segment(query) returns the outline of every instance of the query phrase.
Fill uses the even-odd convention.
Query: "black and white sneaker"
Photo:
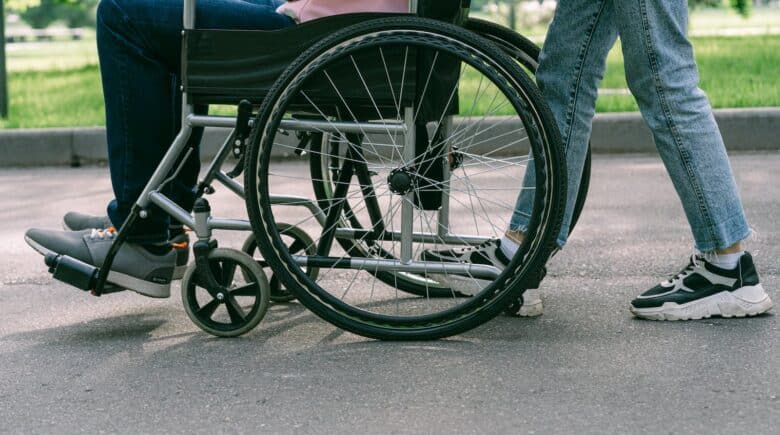
[[[499,239],[490,239],[477,246],[436,251],[426,250],[421,253],[421,260],[426,261],[453,263],[467,263],[487,265],[493,266],[502,270],[509,264],[510,259],[505,256],[501,250]]]
[[[477,246],[436,251],[424,250],[419,258],[423,261],[454,263],[467,263],[489,265],[502,270],[511,262],[501,250],[501,241],[497,239],[490,239]],[[442,283],[447,283],[452,289],[464,294],[474,295],[490,284],[490,281],[477,279],[471,277],[452,274],[443,275],[431,273],[431,277]],[[523,317],[535,317],[543,314],[543,303],[538,289],[529,289],[523,294],[522,303],[516,315]]]
[[[702,256],[692,256],[689,265],[678,274],[643,293],[631,302],[630,310],[637,317],[654,320],[695,320],[713,316],[730,317],[754,316],[765,312],[772,308],[773,303],[759,282],[759,277],[750,254],[746,252],[740,259],[736,268],[732,270],[721,269],[711,264]]]

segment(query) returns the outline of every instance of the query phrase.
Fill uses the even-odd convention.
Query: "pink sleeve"
[[[288,2],[278,8],[277,12],[290,16],[298,22],[303,22],[312,20],[323,17],[348,13],[367,12],[376,12],[403,13],[408,12],[408,0],[296,0],[298,1]]]

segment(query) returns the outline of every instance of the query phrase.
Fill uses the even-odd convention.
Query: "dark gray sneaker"
[[[106,229],[114,227],[108,216],[98,216],[75,212],[67,212],[63,218],[63,229],[71,231],[82,231],[90,229]],[[176,268],[175,268],[172,279],[177,280],[182,279],[186,270],[189,259],[189,237],[185,232],[173,237],[170,241],[172,247],[176,250],[177,256]]]
[[[177,255],[174,249],[163,255],[154,255],[139,245],[126,242],[117,254],[112,268],[108,276],[108,282],[116,286],[128,289],[143,295],[158,298],[166,298],[170,296],[170,283],[175,265]],[[36,229],[29,229],[25,235],[25,241],[34,249],[43,255],[54,254],[66,255],[97,267],[101,266],[110,247],[116,236],[115,229],[98,229],[79,231],[67,231]]]
[[[172,279],[179,280],[183,278],[188,265],[190,249],[189,248],[189,242],[190,242],[188,233],[185,232],[173,237],[170,241],[171,246],[175,251],[177,255],[176,260],[176,267],[175,267]]]
[[[63,218],[63,229],[70,231],[81,231],[89,229],[106,229],[112,227],[113,225],[108,216],[97,216],[75,212],[67,212]]]

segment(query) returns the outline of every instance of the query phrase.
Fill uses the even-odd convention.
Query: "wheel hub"
[[[387,179],[390,191],[399,195],[403,195],[411,191],[415,183],[415,176],[406,168],[396,168],[391,171]]]

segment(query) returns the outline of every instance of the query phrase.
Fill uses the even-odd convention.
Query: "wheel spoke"
[[[222,266],[221,274],[219,279],[219,283],[224,286],[229,287],[232,283],[236,270],[237,264],[233,262],[225,262]]]
[[[196,314],[201,317],[209,318],[210,319],[213,314],[222,302],[217,299],[213,299],[212,301],[203,306],[198,310]]]
[[[257,296],[259,292],[258,289],[257,283],[252,283],[237,288],[229,292],[233,296]]]
[[[233,296],[231,293],[226,296],[225,303],[226,307],[231,320],[234,323],[240,323],[245,321],[246,315],[244,311]]]

